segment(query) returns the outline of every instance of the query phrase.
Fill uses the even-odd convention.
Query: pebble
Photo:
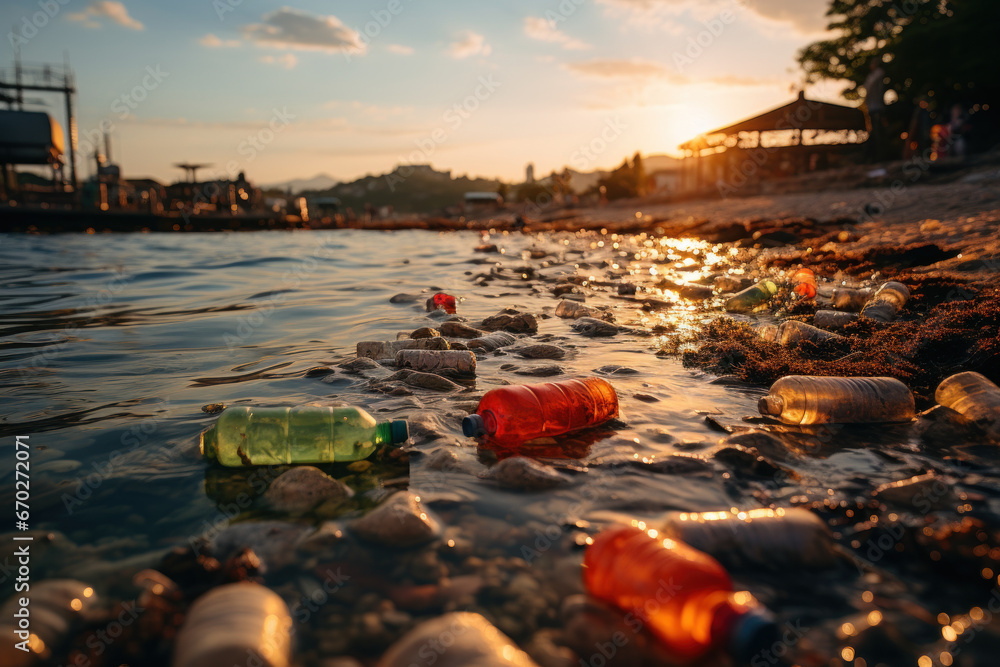
[[[431,441],[443,437],[445,429],[437,415],[437,413],[429,411],[419,411],[411,413],[407,416],[408,427],[410,436],[416,443]]]
[[[372,370],[382,368],[374,359],[364,357],[360,357],[348,360],[337,365],[347,372],[358,374],[366,370]]]
[[[572,329],[585,336],[592,337],[600,337],[613,336],[619,333],[619,327],[613,324],[591,317],[584,317],[576,320],[570,325]]]
[[[222,412],[227,406],[223,403],[214,403],[202,406],[201,410],[208,414],[216,414]]]
[[[428,327],[422,327],[415,330],[409,334],[411,339],[422,339],[427,338],[440,337],[441,335],[438,330]]]
[[[251,549],[268,568],[277,570],[294,562],[296,557],[294,546],[306,533],[311,531],[311,527],[280,521],[242,521],[230,525],[213,537],[209,534],[211,545],[211,554],[222,563],[247,548]]]
[[[563,374],[564,372],[563,368],[558,365],[554,365],[532,366],[534,367],[521,368],[514,371],[515,374],[523,376],[538,377],[550,377],[556,375]]]
[[[498,331],[469,340],[467,344],[469,348],[480,349],[487,351],[493,351],[500,348],[508,346],[516,342],[517,338],[511,334],[503,331]]]
[[[632,375],[639,374],[638,370],[618,365],[606,365],[592,370],[598,374],[608,376],[613,376]]]
[[[648,403],[652,403],[659,402],[660,399],[652,395],[644,393],[636,393],[632,396],[637,400]]]
[[[415,294],[400,293],[393,296],[389,299],[390,303],[415,303],[424,299],[423,295]]]
[[[308,369],[305,373],[305,377],[323,377],[330,374],[334,372],[332,368],[324,366],[319,366]],[[203,412],[205,409],[203,407]]]
[[[442,530],[439,521],[420,502],[419,497],[408,491],[403,491],[390,496],[387,500],[364,516],[351,522],[349,526],[350,530],[363,539],[386,546],[399,547],[410,547],[430,541],[439,536]]]
[[[562,300],[557,307],[555,313],[556,316],[563,319],[577,319],[583,317],[601,318],[602,314],[600,311],[572,301]]]
[[[408,373],[402,380],[405,384],[420,388],[438,391],[453,391],[463,389],[460,385],[440,375],[432,373],[427,373],[414,371]]]
[[[488,479],[496,481],[501,487],[525,490],[537,490],[551,488],[568,484],[568,478],[550,466],[539,463],[527,457],[518,456],[502,460],[487,471],[478,475],[482,479]]]
[[[558,346],[549,344],[535,344],[516,348],[511,351],[525,358],[534,359],[563,359],[566,355],[566,351],[562,348]]]
[[[450,448],[442,448],[433,452],[428,458],[426,465],[427,469],[442,471],[455,471],[461,469],[460,460],[458,454]]]
[[[441,336],[468,339],[473,339],[482,337],[486,332],[483,331],[458,321],[449,321],[441,324],[440,329]]]
[[[353,496],[354,492],[341,482],[327,475],[314,466],[298,466],[281,474],[270,486],[264,494],[264,499],[276,510],[286,512],[307,512],[325,501],[341,501]]]
[[[480,614],[468,612],[454,612],[419,624],[390,647],[378,663],[378,667],[412,667],[418,658],[424,664],[433,664],[437,667],[539,667],[536,663],[509,638]]]
[[[537,333],[538,327],[537,320],[533,315],[508,308],[493,316],[487,318],[483,320],[480,326],[484,329],[491,331],[503,330],[512,333],[523,333],[532,334]]]
[[[925,512],[931,509],[944,509],[955,506],[957,499],[951,484],[932,472],[905,479],[880,485],[872,492],[872,496],[881,502],[885,502],[910,510]]]

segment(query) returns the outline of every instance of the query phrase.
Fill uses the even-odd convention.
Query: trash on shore
[[[867,302],[861,312],[861,317],[882,322],[888,322],[893,321],[909,299],[910,294],[906,286],[898,282],[890,281],[882,285],[875,293],[871,300]]]
[[[764,280],[749,287],[741,291],[726,301],[725,305],[725,309],[730,312],[749,312],[769,301],[779,291],[774,282],[768,280]]]
[[[821,329],[815,326],[810,325],[797,320],[787,320],[777,327],[775,339],[779,344],[784,346],[808,340],[814,342],[828,340],[843,339],[841,335]]]
[[[817,287],[815,273],[810,269],[804,267],[797,270],[792,274],[790,282],[792,283],[793,287],[792,291],[801,297],[810,299],[815,297],[817,293]]]
[[[1000,388],[980,373],[967,371],[950,376],[942,381],[935,393],[935,398],[939,404],[957,412],[980,428],[993,441],[1000,442]]]
[[[351,522],[348,526],[352,532],[365,540],[390,547],[407,548],[428,542],[440,536],[442,529],[440,522],[430,511],[422,505],[420,497],[409,491],[399,491],[363,516]]]
[[[735,512],[727,510],[712,512],[670,512],[660,520],[651,524],[665,537],[681,541],[731,566],[773,569],[790,568],[825,568],[834,565],[838,560],[832,535],[826,523],[811,511],[801,508],[779,508],[775,509],[757,509]]]
[[[613,385],[600,378],[588,378],[583,380],[570,380],[534,385],[513,385],[490,390],[480,400],[476,412],[466,417],[462,424],[463,433],[469,437],[488,436],[496,441],[523,442],[542,437],[550,437],[600,424],[618,415],[618,399]]]
[[[768,395],[760,399],[758,406],[761,414],[776,418],[785,423],[800,425],[827,423],[870,423],[903,422],[912,420],[915,412],[913,395],[904,384],[893,378],[884,377],[868,378],[842,377],[787,376],[773,384]]]
[[[830,300],[832,309],[843,311],[859,312],[871,298],[874,291],[870,288],[853,289],[849,288],[837,288],[832,291]]]
[[[858,316],[854,313],[835,310],[817,310],[813,317],[813,322],[814,326],[824,329],[840,329],[857,320]]]
[[[455,314],[457,311],[457,301],[454,296],[443,293],[437,293],[426,301],[425,306],[427,311],[442,310],[449,314]]]
[[[223,411],[215,423],[200,435],[200,451],[208,459],[229,467],[354,461],[368,458],[379,445],[403,443],[408,439],[407,423],[401,420],[378,422],[363,409],[356,407],[327,407],[305,406],[290,408],[274,408],[235,406]]]
[[[399,351],[396,356],[396,364],[398,368],[455,377],[471,377],[476,375],[476,356],[472,351],[450,350],[424,350],[410,349]]]
[[[359,358],[367,358],[376,360],[393,358],[399,351],[408,349],[431,350],[449,350],[450,346],[447,340],[441,337],[427,337],[425,338],[413,338],[391,341],[362,341],[357,343],[355,355]]]
[[[246,582],[223,585],[213,589],[198,598],[189,611],[176,638],[173,667],[218,667],[222,665],[245,664],[249,656],[261,667],[290,667],[292,646],[291,635],[292,621],[288,607],[280,596],[262,585]]]
[[[608,528],[595,537],[585,553],[583,575],[586,588],[593,595],[641,618],[668,650],[672,657],[681,662],[693,661],[713,650],[721,650],[744,664],[762,650],[773,645],[778,633],[771,614],[747,591],[734,591],[731,579],[721,564],[710,556],[682,542],[660,538],[656,530],[645,531],[635,527]],[[642,602],[650,599],[660,602],[655,614]]]

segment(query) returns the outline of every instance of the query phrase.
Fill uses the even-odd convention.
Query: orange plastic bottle
[[[756,653],[772,645],[778,632],[769,614],[749,592],[733,592],[731,579],[724,568],[713,558],[683,543],[658,537],[655,530],[644,531],[634,527],[616,527],[601,532],[584,554],[584,585],[593,596],[633,613],[647,624],[649,629],[681,661],[693,660],[716,648],[725,651],[740,661],[747,662]]]
[[[791,281],[794,286],[793,291],[797,294],[804,298],[815,298],[817,291],[816,280],[814,272],[810,269],[804,267],[797,270],[792,276]]]
[[[597,425],[618,415],[618,397],[611,384],[599,377],[533,385],[512,385],[491,390],[482,397],[475,413],[463,419],[463,433],[469,437],[488,436],[498,442],[525,441],[546,436],[555,436],[571,431]]]

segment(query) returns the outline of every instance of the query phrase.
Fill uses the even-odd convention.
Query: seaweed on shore
[[[846,338],[816,343],[807,342],[785,347],[763,340],[748,323],[720,317],[702,327],[702,344],[699,349],[683,353],[683,364],[723,375],[735,375],[745,382],[767,386],[786,375],[855,376],[893,376],[911,387],[920,407],[932,407],[934,391],[942,379],[957,372],[968,370],[980,372],[995,382],[1000,382],[1000,288],[991,287],[974,291],[969,287],[939,289],[933,280],[906,280],[913,285],[915,298],[907,305],[909,319],[888,323],[860,320],[842,330]]]

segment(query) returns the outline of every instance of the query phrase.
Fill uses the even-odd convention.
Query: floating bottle
[[[848,288],[837,288],[832,291],[831,298],[831,306],[835,309],[856,312],[862,309],[872,296],[873,290],[869,288],[854,289]]]
[[[963,372],[948,377],[940,383],[935,393],[935,398],[939,404],[958,412],[984,429],[991,438],[1000,440],[1000,387],[978,372]]]
[[[795,320],[789,320],[782,323],[777,330],[776,340],[781,345],[786,346],[797,342],[806,341],[817,342],[844,338],[841,335],[821,329],[811,325]]]
[[[365,357],[373,359],[393,359],[399,351],[406,349],[437,350],[449,350],[450,346],[447,340],[438,336],[424,338],[412,339],[404,339],[392,341],[362,341],[357,343],[356,352],[357,357]]]
[[[791,281],[793,285],[793,292],[804,298],[815,298],[817,290],[816,280],[814,272],[810,269],[803,267],[794,272],[791,277]]]
[[[853,377],[788,376],[780,379],[771,386],[769,395],[760,399],[758,405],[761,415],[774,417],[785,423],[800,425],[824,423],[861,423],[904,422],[913,418],[915,408],[913,395],[905,385],[894,378],[882,377],[867,378]]]
[[[748,661],[755,653],[773,644],[776,630],[770,615],[748,591],[734,592],[731,579],[723,567],[712,557],[681,542],[660,537],[654,529],[647,532],[634,527],[620,527],[606,530],[596,536],[584,555],[583,583],[591,594],[643,619],[652,633],[681,661],[695,660],[714,649],[724,650],[740,661]]]
[[[469,437],[487,436],[498,442],[521,442],[548,436],[554,436],[600,424],[618,415],[618,398],[613,386],[602,378],[588,378],[583,380],[570,380],[534,385],[511,385],[490,390],[480,400],[476,413],[468,416],[463,421],[463,433]]]
[[[778,508],[774,509],[756,509],[734,513],[730,510],[714,512],[670,512],[654,524],[661,536],[679,541],[732,565],[761,567],[769,569],[807,567],[816,568],[829,567],[837,562],[836,548],[830,530],[824,521],[814,513],[802,508]]]
[[[67,579],[48,579],[30,583],[30,593],[22,595],[15,593],[0,609],[0,630],[5,638],[0,646],[0,663],[6,667],[27,667],[52,658],[54,653],[64,646],[88,619],[97,604],[97,597],[93,589],[83,582]],[[22,644],[28,649],[24,652],[14,644]],[[22,606],[20,601],[27,598],[30,605]]]
[[[409,349],[398,352],[396,356],[396,365],[400,368],[407,368],[418,371],[453,376],[474,376],[476,372],[476,357],[473,352],[466,350],[450,350],[446,351]]]
[[[449,314],[456,314],[457,306],[457,301],[454,296],[443,293],[436,293],[426,301],[425,306],[427,311],[442,310]]]
[[[857,320],[858,316],[854,313],[834,310],[818,310],[814,315],[813,320],[813,324],[817,327],[824,329],[839,329]]]
[[[764,280],[753,285],[743,290],[732,297],[726,302],[725,307],[728,312],[749,312],[768,301],[777,293],[778,289],[774,282],[768,280]]]
[[[903,307],[909,298],[909,292],[905,285],[893,280],[882,285],[876,292],[872,298],[864,307],[861,312],[861,317],[886,322],[892,321]]]
[[[420,665],[443,667],[538,667],[536,663],[508,637],[478,613],[464,612],[454,612],[420,623],[391,646],[377,663],[377,667],[413,667]]]
[[[314,406],[265,408],[240,406],[224,409],[214,425],[201,434],[201,449],[205,457],[230,467],[306,463],[327,463],[362,460],[371,455],[379,445],[404,442],[408,437],[407,421],[378,422],[364,410],[356,407],[318,407]]]
[[[291,617],[287,606],[281,597],[266,587],[252,583],[244,582],[224,585],[211,590],[197,599],[188,612],[175,641],[173,667],[219,667],[223,665],[246,665],[251,658],[258,667],[289,667],[291,659]]]

